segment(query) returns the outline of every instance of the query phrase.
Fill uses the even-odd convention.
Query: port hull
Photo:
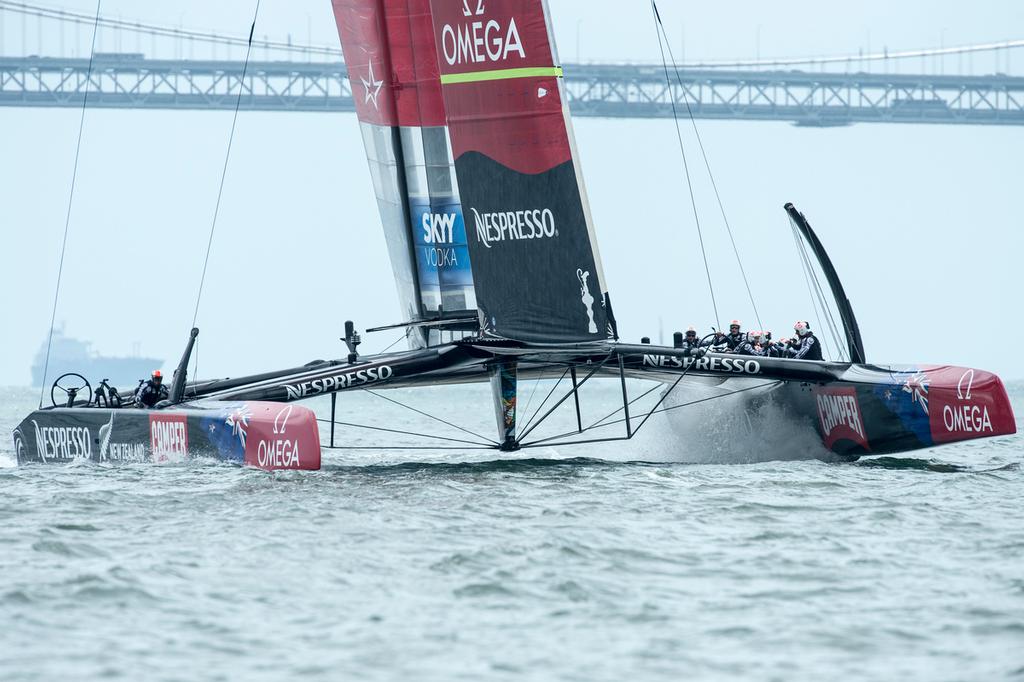
[[[14,432],[15,450],[19,463],[67,463],[78,461],[121,463],[174,463],[200,458],[207,458],[247,465],[267,470],[319,469],[322,461],[316,415],[304,406],[250,401],[199,401],[186,407],[151,410],[86,407],[42,409],[31,413]]]

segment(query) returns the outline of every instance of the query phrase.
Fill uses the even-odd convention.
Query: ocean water
[[[373,449],[380,437],[371,432],[338,434],[341,443],[371,449],[330,452],[322,472],[272,474],[203,460],[179,466],[12,466],[10,432],[38,397],[26,389],[0,389],[0,680],[625,680],[1024,680],[1024,439],[1018,436],[851,464],[814,460],[803,439],[772,428],[772,414],[742,427],[722,428],[712,454],[690,442],[676,416],[657,415],[638,441],[523,453],[502,462],[483,450],[393,452]],[[411,433],[406,443],[423,445],[439,423],[365,399],[342,409]],[[490,405],[479,390],[445,389],[425,396],[427,406],[446,404],[445,414],[482,414],[474,428],[490,429]],[[1024,385],[1011,386],[1017,414],[1024,416]]]

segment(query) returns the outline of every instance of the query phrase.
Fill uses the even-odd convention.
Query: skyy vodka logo
[[[486,13],[485,0],[463,0],[463,15],[467,20],[454,26],[448,23],[444,26],[441,33],[441,43],[443,56],[449,66],[471,64],[504,62],[512,55],[517,55],[521,59],[525,59],[526,55],[515,19],[510,17],[507,25],[493,18],[487,20],[483,19]]]
[[[480,214],[475,208],[470,208],[474,216],[477,240],[489,249],[496,242],[551,238],[558,236],[553,212],[549,209],[542,209],[496,212]]]

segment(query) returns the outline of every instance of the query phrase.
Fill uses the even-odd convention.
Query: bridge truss
[[[680,81],[667,85],[662,67],[634,65],[587,65],[565,65],[567,94],[574,116],[617,118],[671,118],[673,103],[684,111],[687,104],[697,118],[786,121],[805,126],[839,126],[857,123],[927,123],[989,125],[1024,125],[1024,78],[1004,75],[977,76],[702,69],[684,69]],[[353,94],[344,63],[268,61],[250,63],[243,82],[241,61],[148,60],[142,54],[100,54],[95,58],[89,88],[89,107],[202,110],[233,109],[240,87],[242,109],[260,111],[340,112],[354,111]],[[41,107],[81,107],[89,80],[87,59],[32,57],[0,57],[0,106]],[[357,81],[355,96],[363,96]]]

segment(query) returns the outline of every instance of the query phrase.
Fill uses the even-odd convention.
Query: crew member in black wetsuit
[[[155,370],[152,374],[151,379],[141,385],[137,391],[136,396],[136,402],[138,406],[147,409],[153,409],[158,402],[169,399],[169,390],[162,382],[162,374],[160,370]]]
[[[691,326],[687,331],[682,344],[682,350],[688,350],[692,352],[698,350],[701,346],[700,341],[697,337],[697,331]]]
[[[762,357],[768,355],[768,351],[761,345],[763,336],[762,332],[755,331],[747,334],[747,339],[734,350],[736,354],[748,356],[757,356]]]
[[[730,325],[730,330],[726,337],[729,352],[735,352],[736,348],[737,348],[746,341],[746,335],[741,332],[741,323],[737,320],[733,320]]]
[[[814,360],[823,361],[822,349],[821,344],[810,329],[809,323],[805,321],[799,321],[794,326],[794,330],[798,336],[793,340],[793,347],[787,350],[787,356],[793,359]]]

